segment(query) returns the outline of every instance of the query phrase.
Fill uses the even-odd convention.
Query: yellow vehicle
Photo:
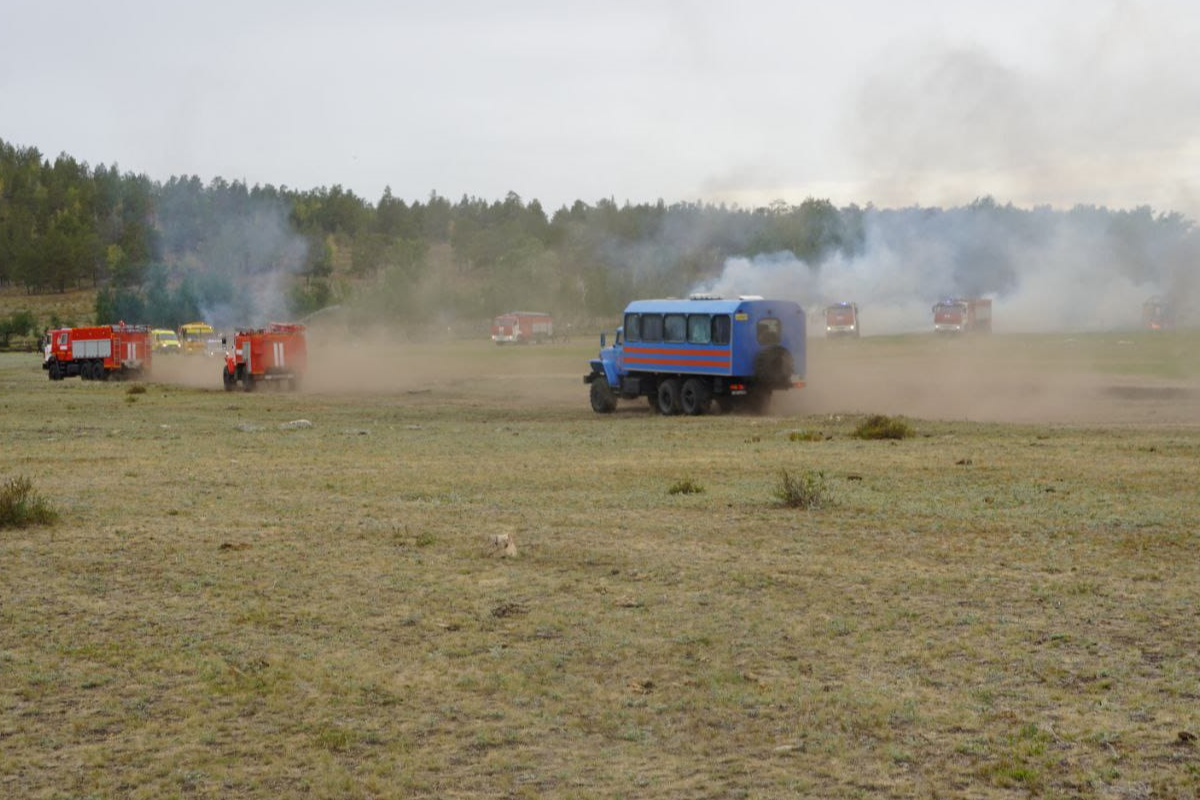
[[[175,332],[169,329],[152,329],[151,334],[152,347],[155,353],[167,354],[178,353],[181,351],[181,344]]]
[[[203,355],[208,354],[210,348],[209,343],[215,341],[219,343],[219,337],[213,327],[203,322],[194,322],[181,325],[179,329],[179,334],[182,341],[182,349],[185,354],[196,354]]]

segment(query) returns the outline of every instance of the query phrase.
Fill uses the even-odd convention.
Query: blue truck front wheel
[[[590,399],[593,410],[597,413],[605,414],[613,412],[617,405],[617,398],[604,375],[595,375],[590,384]]]

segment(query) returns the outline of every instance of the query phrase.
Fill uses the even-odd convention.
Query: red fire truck
[[[840,336],[860,337],[859,312],[856,303],[848,302],[842,302],[826,307],[824,311],[826,324],[826,334],[828,338]]]
[[[553,321],[551,315],[539,312],[511,312],[495,318],[491,327],[491,339],[498,345],[513,343],[522,344],[547,342],[553,340]]]
[[[272,323],[265,328],[237,331],[233,350],[226,353],[223,375],[224,388],[230,392],[240,381],[245,391],[252,391],[259,382],[280,382],[278,385],[294,390],[298,387],[307,365],[305,325],[297,323]]]
[[[1143,304],[1142,325],[1145,329],[1158,331],[1172,329],[1175,324],[1174,308],[1169,301],[1161,297],[1152,297]]]
[[[942,333],[990,333],[992,329],[992,301],[988,299],[975,299],[952,298],[943,300],[933,306],[935,332]]]
[[[142,375],[151,368],[152,342],[149,326],[127,325],[123,322],[115,325],[57,329],[49,332],[44,351],[43,367],[52,381],[78,375],[84,380],[106,380],[110,378],[127,378]]]

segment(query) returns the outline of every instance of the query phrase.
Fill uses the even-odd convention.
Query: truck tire
[[[606,414],[611,413],[617,408],[617,400],[605,375],[595,375],[590,387],[590,401],[593,411],[599,414]]]
[[[688,415],[702,415],[708,413],[712,400],[711,390],[706,382],[698,378],[688,378],[682,385],[679,401],[682,412]]]
[[[680,399],[680,382],[675,377],[659,382],[657,390],[657,408],[660,414],[667,416],[676,415],[681,412]]]
[[[254,388],[254,380],[252,374],[247,370],[243,368],[242,373],[242,387],[244,392],[251,392]]]
[[[50,363],[48,370],[48,376],[51,381],[57,381],[62,380],[62,375],[60,366],[56,359]]]
[[[93,370],[93,364],[89,361],[84,361],[80,367],[80,375],[83,380],[90,381],[94,379]]]
[[[107,371],[102,363],[98,362],[94,368],[94,379],[101,382],[107,381],[109,376]]]
[[[236,385],[236,376],[229,371],[228,367],[224,367],[222,373],[223,384],[225,391],[232,391]]]

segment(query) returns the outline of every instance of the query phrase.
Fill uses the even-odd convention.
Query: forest
[[[934,285],[919,289],[933,297],[948,293],[1003,293],[1014,289],[1024,264],[1063,250],[1099,253],[1096,268],[1121,275],[1148,290],[1171,290],[1193,278],[1200,248],[1192,222],[1178,213],[1081,207],[1020,209],[985,197],[963,207],[882,209],[809,198],[796,205],[778,201],[755,209],[704,202],[577,201],[548,212],[539,201],[511,192],[499,200],[465,196],[455,201],[435,193],[406,201],[389,188],[374,202],[340,185],[303,189],[183,175],[162,181],[102,164],[91,166],[64,153],[49,159],[37,149],[0,141],[0,289],[36,294],[95,287],[97,322],[121,319],[171,327],[198,316],[226,325],[263,321],[268,315],[300,317],[331,304],[349,305],[359,321],[383,321],[410,328],[472,324],[516,307],[546,309],[565,319],[589,320],[613,316],[633,297],[676,296],[717,280],[730,260],[786,254],[790,268],[815,274],[855,268],[886,250],[893,273],[918,260],[945,264]]]

